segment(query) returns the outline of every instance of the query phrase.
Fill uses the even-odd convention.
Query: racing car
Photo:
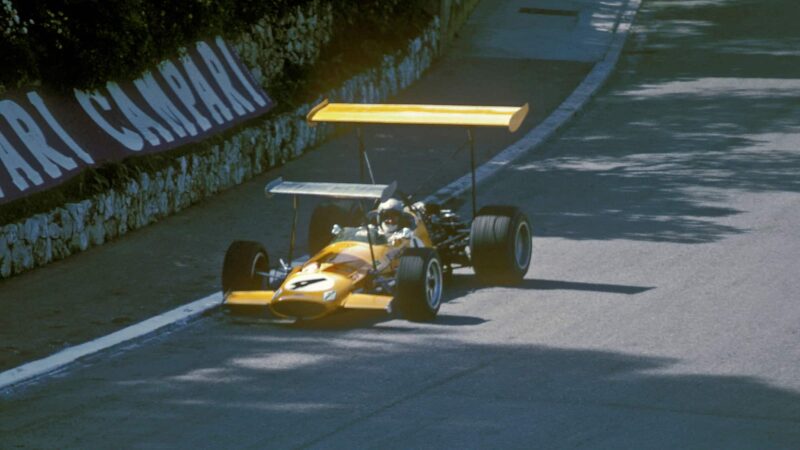
[[[271,266],[268,252],[259,242],[234,240],[225,254],[222,273],[222,286],[225,308],[234,313],[262,313],[266,310],[277,317],[299,320],[317,319],[344,309],[384,310],[414,321],[434,321],[442,302],[443,276],[460,267],[472,267],[480,280],[489,283],[513,284],[521,280],[529,268],[532,250],[530,222],[523,212],[512,206],[486,206],[476,211],[475,197],[474,146],[470,145],[472,158],[472,220],[464,220],[454,211],[434,203],[417,201],[399,191],[396,184],[376,184],[362,143],[359,153],[372,183],[331,183],[283,181],[282,177],[265,185],[265,195],[270,198],[277,194],[291,195],[294,211],[287,259]],[[308,122],[391,123],[416,123],[479,126],[507,126],[513,132],[518,128],[527,111],[527,105],[519,108],[424,105],[382,105],[334,104],[323,102],[309,113]],[[298,203],[301,196],[324,197],[327,201],[314,208],[308,229],[309,259],[293,261],[297,231]],[[389,233],[385,231],[381,209],[384,205],[400,203],[405,226]],[[471,128],[468,134],[472,145]]]

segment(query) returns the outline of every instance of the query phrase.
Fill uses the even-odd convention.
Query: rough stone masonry
[[[329,137],[333,130],[331,126],[307,127],[304,118],[311,106],[326,97],[343,102],[379,102],[395,94],[417,80],[431,64],[439,49],[441,30],[439,19],[435,18],[422,34],[412,41],[402,56],[386,55],[381,64],[353,77],[336,89],[319,96],[315,101],[279,115],[261,125],[244,129],[208,151],[176,158],[175,164],[153,174],[142,173],[122,190],[110,190],[79,202],[66,204],[51,211],[0,227],[0,278],[6,278],[99,245],[175,213],[204,198],[236,185],[268,169],[295,157]],[[332,16],[331,3],[312,2],[281,19],[265,18],[233,45],[258,82],[263,84],[282,69],[287,60],[299,64],[318,58],[320,49],[330,38]]]

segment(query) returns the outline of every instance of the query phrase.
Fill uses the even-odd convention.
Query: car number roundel
[[[334,289],[334,280],[327,276],[319,274],[301,274],[292,278],[287,284],[288,289],[293,291],[310,292],[328,291]]]

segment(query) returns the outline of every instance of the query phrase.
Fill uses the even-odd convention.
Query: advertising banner
[[[160,152],[203,139],[270,110],[274,103],[252,77],[233,50],[220,36],[212,40],[197,42],[181,56],[163,61],[137,79],[129,82],[107,82],[103,88],[90,91],[75,90],[71,95],[55,94],[45,89],[37,89],[6,93],[0,97],[0,204],[58,185],[86,168],[136,155]]]

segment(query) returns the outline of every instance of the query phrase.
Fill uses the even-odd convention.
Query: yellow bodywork
[[[330,103],[326,99],[310,111],[307,116],[307,121],[311,124],[322,122],[397,124],[443,125],[507,127],[512,132],[516,131],[523,121],[529,110],[529,106],[525,104],[520,107],[432,105],[390,104],[370,104]]]
[[[343,308],[354,309],[368,309],[385,310],[389,309],[393,297],[385,295],[363,294],[353,293],[344,299],[342,306]]]
[[[359,241],[342,241],[331,243],[302,265],[294,268],[286,278],[278,290],[233,291],[226,294],[224,303],[232,308],[240,307],[247,308],[268,307],[274,315],[287,318],[317,319],[340,309],[362,309],[391,311],[392,295],[362,293],[364,281],[373,268],[369,245]],[[431,240],[423,222],[419,221],[414,233],[415,240],[402,239],[392,244],[372,245],[378,273],[391,274],[396,270],[399,263],[398,255],[415,241],[419,246],[432,247]]]
[[[229,305],[250,306],[263,306],[269,304],[274,296],[275,291],[268,290],[266,291],[234,291],[229,293],[224,302]]]

